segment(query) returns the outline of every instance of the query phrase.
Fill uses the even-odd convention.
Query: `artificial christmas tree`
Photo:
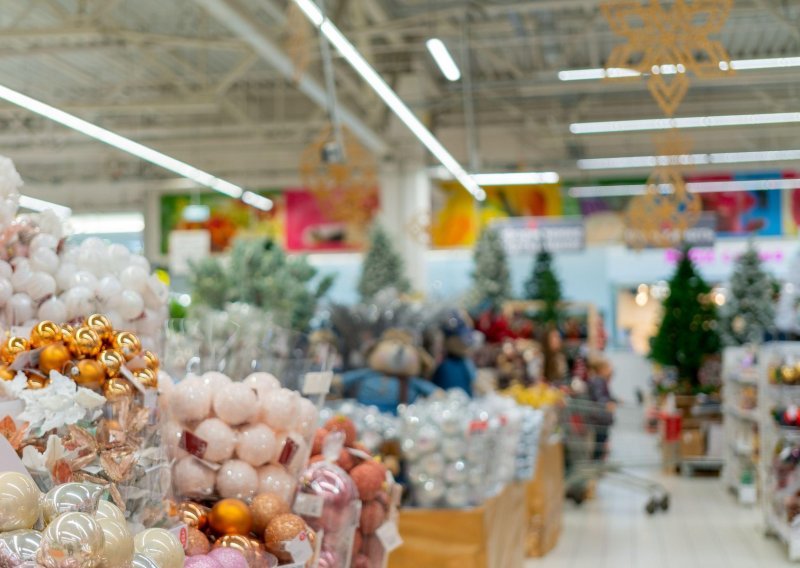
[[[758,253],[751,242],[747,250],[737,260],[730,282],[730,295],[721,311],[720,332],[724,344],[734,346],[749,343],[759,343],[763,341],[765,332],[773,327],[775,312],[772,294],[771,277],[763,271]]]
[[[552,265],[553,258],[549,252],[543,249],[537,254],[529,279],[525,284],[524,290],[526,299],[533,300],[541,300],[544,304],[544,310],[541,315],[541,319],[545,322],[557,322],[559,315],[558,305],[561,300],[561,285]]]
[[[785,281],[780,289],[775,316],[775,326],[784,339],[794,339],[797,335],[800,328],[800,324],[798,310],[798,294],[800,291],[800,253],[798,253],[789,264]]]
[[[380,291],[392,288],[401,293],[409,292],[411,287],[405,273],[403,260],[395,249],[388,234],[380,225],[375,224],[370,233],[370,246],[363,261],[361,274],[358,286],[358,290],[363,301],[368,301],[374,298]]]
[[[676,368],[679,386],[686,390],[695,391],[700,387],[698,373],[708,356],[719,352],[721,343],[718,331],[717,313],[716,306],[710,297],[710,288],[697,272],[686,249],[678,264],[676,270],[669,283],[669,293],[663,303],[663,317],[656,336],[651,339],[651,359],[666,367]]]
[[[488,228],[483,230],[475,248],[473,257],[475,267],[473,274],[472,305],[481,310],[487,309],[496,310],[511,296],[510,277],[506,253],[503,247],[502,241],[498,233]]]

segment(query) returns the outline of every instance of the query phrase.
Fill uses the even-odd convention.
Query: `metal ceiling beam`
[[[273,66],[289,81],[293,81],[297,74],[297,70],[288,56],[278,47],[273,42],[259,24],[237,0],[194,0],[237,35],[249,43],[262,58]],[[343,124],[363,143],[369,148],[379,154],[384,154],[388,148],[378,135],[358,117],[346,108],[339,108],[338,112]],[[304,73],[296,83],[296,87],[318,105],[330,112],[329,99],[323,86]]]

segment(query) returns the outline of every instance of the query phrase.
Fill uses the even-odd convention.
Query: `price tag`
[[[311,559],[313,555],[313,550],[307,534],[304,530],[299,535],[292,540],[284,542],[283,545],[284,550],[291,555],[293,562],[303,565]]]
[[[221,468],[221,464],[214,463],[204,460],[204,455],[208,445],[206,441],[190,432],[187,430],[183,430],[179,443],[179,447],[189,453],[205,466],[217,472]]]
[[[323,372],[309,372],[305,374],[305,377],[302,391],[304,395],[327,394],[330,392],[330,389],[333,378],[333,373],[329,371]]]
[[[291,469],[290,465],[299,454],[299,451],[303,442],[295,433],[289,433],[285,439],[277,462]]]
[[[188,544],[188,530],[187,525],[183,524],[179,524],[173,527],[168,530],[179,540],[185,551]]]
[[[403,541],[399,533],[397,525],[394,521],[387,521],[380,526],[375,533],[386,552],[391,552],[402,545]]]
[[[297,515],[315,518],[320,518],[322,515],[324,503],[324,499],[319,495],[302,493],[298,493],[295,499],[293,510]]]

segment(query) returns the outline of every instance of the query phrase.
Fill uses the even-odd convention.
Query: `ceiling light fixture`
[[[296,4],[342,56],[429,151],[461,184],[466,190],[479,200],[484,200],[486,196],[485,192],[438,140],[422,123],[392,89],[332,22],[326,18],[317,5],[311,0],[293,0]]]
[[[744,191],[793,189],[800,188],[800,178],[785,178],[781,179],[763,179],[697,182],[690,182],[686,184],[688,191],[695,193],[732,192]],[[583,186],[572,187],[568,191],[569,196],[580,199],[603,197],[632,196],[645,194],[646,184],[632,184],[630,185]],[[674,190],[672,184],[659,184],[659,190],[663,193],[670,193]]]
[[[69,221],[74,234],[110,234],[133,233],[140,233],[144,231],[145,223],[144,217],[142,213],[131,212],[131,213],[90,214],[82,215],[75,215]]]
[[[709,116],[628,120],[576,123],[570,124],[570,131],[574,134],[589,134],[638,131],[657,130],[665,130],[675,128],[700,128],[730,126],[794,123],[800,122],[800,112],[793,112],[789,113],[775,113]]]
[[[641,168],[651,168],[656,166],[685,165],[729,164],[738,163],[788,161],[800,160],[800,150],[781,150],[779,151],[762,151],[679,155],[669,156],[639,156],[604,158],[595,158],[581,159],[577,161],[578,168],[584,170],[595,170]]]
[[[47,210],[51,210],[56,213],[59,217],[65,218],[71,215],[72,210],[68,207],[40,199],[24,195],[20,195],[19,200],[19,205],[22,207],[33,211],[40,212]]]
[[[243,196],[244,190],[236,185],[174,158],[101,127],[7,87],[0,85],[0,98],[111,146],[191,180],[198,184],[237,199]],[[272,207],[271,200],[268,208]]]
[[[549,184],[554,184],[560,182],[560,177],[558,173],[554,172],[510,172],[506,173],[489,173],[473,174],[472,177],[482,186],[495,186]]]
[[[459,68],[450,53],[447,47],[441,39],[433,38],[426,41],[426,46],[431,55],[446,79],[452,82],[458,81],[461,77]]]
[[[720,62],[719,66],[721,70],[753,70],[783,68],[800,67],[800,57],[786,57],[782,58],[774,58],[724,61]],[[638,71],[622,68],[611,68],[607,70],[603,68],[590,68],[586,69],[563,70],[557,73],[560,81],[597,80],[608,78],[635,77],[641,75]],[[678,66],[669,65],[662,65],[659,70],[661,74],[675,74],[679,72]]]

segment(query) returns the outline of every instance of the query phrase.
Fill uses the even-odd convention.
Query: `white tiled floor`
[[[526,568],[737,568],[798,566],[788,562],[783,544],[764,536],[758,508],[743,508],[726,492],[719,478],[685,478],[677,476],[661,476],[657,468],[641,471],[664,483],[671,495],[672,505],[670,512],[649,517],[643,509],[647,498],[643,493],[605,481],[599,482],[597,497],[579,508],[571,503],[566,504],[563,533],[556,549],[543,559],[528,561]],[[616,447],[628,450],[649,443],[651,453],[653,440],[639,436],[639,444],[631,445],[633,434],[618,433]]]

